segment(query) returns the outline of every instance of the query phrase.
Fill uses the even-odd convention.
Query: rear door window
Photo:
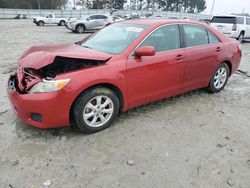
[[[244,18],[242,17],[237,17],[237,24],[244,24]]]
[[[214,34],[209,31],[207,31],[208,33],[209,42],[210,44],[219,43],[220,42],[218,38],[217,37],[216,38]]]
[[[204,28],[199,26],[193,25],[182,25],[184,34],[184,37],[185,47],[189,47],[203,45],[209,44],[209,38],[208,40],[207,30]]]
[[[215,17],[217,16],[213,17],[212,22],[213,23],[219,23],[232,24],[236,24],[236,17]]]
[[[98,15],[98,19],[107,19],[107,17],[103,15]]]
[[[250,18],[246,18],[246,24],[249,25],[250,25]]]

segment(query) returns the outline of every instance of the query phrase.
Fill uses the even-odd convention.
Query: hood
[[[53,63],[56,57],[60,57],[73,58],[81,59],[98,60],[103,61],[107,60],[112,57],[112,55],[94,50],[92,49],[86,48],[76,44],[63,44],[61,45],[52,45],[36,46],[32,47],[26,51],[24,53],[21,58],[17,62],[20,67],[24,68],[28,68],[39,69],[45,66]]]

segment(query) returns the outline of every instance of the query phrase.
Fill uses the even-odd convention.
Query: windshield
[[[90,48],[99,51],[111,54],[118,54],[120,53],[128,47],[145,29],[146,27],[141,25],[123,24],[113,24],[109,26],[96,33],[96,34],[92,36],[81,44],[84,47]]]

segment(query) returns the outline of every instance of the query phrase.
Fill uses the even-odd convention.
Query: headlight
[[[54,80],[47,80],[43,79],[43,81],[38,83],[31,88],[30,92],[32,93],[36,93],[51,92],[57,91],[61,89],[67,85],[67,84],[70,80],[70,79]]]

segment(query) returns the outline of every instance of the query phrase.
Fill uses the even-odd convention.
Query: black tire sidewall
[[[76,28],[76,32],[79,33],[84,33],[85,31],[85,26],[81,25],[77,25]],[[83,27],[84,28],[83,32],[79,32],[78,29],[79,27]]]
[[[59,24],[61,26],[65,26],[65,21],[60,21]]]
[[[89,90],[81,94],[77,99],[73,107],[73,121],[74,123],[82,132],[87,133],[89,134],[98,132],[107,128],[108,127],[109,127],[116,117],[119,111],[119,101],[117,95],[111,90],[104,87],[98,87]],[[86,124],[83,118],[83,112],[86,105],[89,101],[99,95],[103,95],[108,97],[112,100],[114,107],[114,111],[110,119],[103,125],[99,127],[91,127]]]
[[[221,63],[223,64],[218,65],[213,74],[210,80],[209,86],[209,90],[213,93],[217,93],[224,89],[224,88],[226,85],[228,81],[230,72],[229,69],[228,65],[225,63]],[[222,67],[225,67],[227,72],[227,76],[226,80],[224,84],[221,88],[217,89],[214,85],[214,77],[218,69]]]
[[[42,21],[38,21],[38,26],[44,26],[44,22]],[[40,25],[40,23],[41,23],[41,24]]]

